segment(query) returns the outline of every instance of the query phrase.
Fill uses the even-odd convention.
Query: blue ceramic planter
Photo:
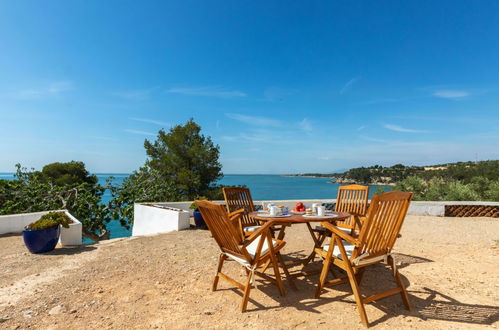
[[[193,214],[196,227],[201,228],[206,228],[206,224],[200,212],[194,209]]]
[[[58,242],[60,234],[60,226],[58,226],[49,228],[40,230],[23,230],[23,238],[26,246],[31,253],[41,253],[53,251]]]

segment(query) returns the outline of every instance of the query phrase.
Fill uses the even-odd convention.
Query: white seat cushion
[[[346,241],[342,241],[345,249],[345,251],[348,257],[350,258],[352,254],[355,247],[356,246]],[[339,259],[342,259],[342,256],[339,248],[336,244],[334,247],[333,254],[332,252],[333,256]],[[330,250],[329,249],[329,244],[327,244],[323,246],[323,250],[326,251]]]
[[[260,239],[262,239],[262,237],[261,235],[259,239],[255,239],[251,244],[246,247],[248,248],[246,248],[249,254],[253,257],[255,256],[256,252]],[[264,255],[269,249],[268,242],[269,241],[265,238],[263,238],[264,240],[261,251],[260,256]],[[277,247],[278,243],[276,241],[272,241],[273,243],[274,248]]]
[[[245,232],[254,232],[258,230],[258,229],[262,227],[260,226],[247,226],[249,227],[244,227],[243,230]]]
[[[249,254],[253,259],[255,256],[256,252],[260,239],[262,239],[262,236],[258,237],[260,238],[254,240],[253,242],[248,245],[246,249]],[[235,261],[244,265],[247,265],[248,263],[247,261],[241,258],[228,253],[225,254]],[[269,249],[268,242],[266,238],[263,239],[265,239],[263,243],[261,251],[260,256],[264,255]],[[276,241],[272,241],[274,247],[277,247],[278,243]]]

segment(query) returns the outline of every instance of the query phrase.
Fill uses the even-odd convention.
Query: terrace
[[[227,282],[220,282],[218,291],[210,292],[211,280],[215,270],[219,251],[208,231],[192,228],[182,231],[112,240],[98,244],[76,247],[63,247],[43,255],[33,255],[27,252],[19,234],[7,234],[0,236],[0,264],[0,322],[2,328],[37,327],[94,328],[181,328],[192,327],[251,328],[288,327],[307,328],[329,328],[334,325],[343,328],[362,328],[348,283],[329,289],[318,299],[313,298],[319,275],[296,278],[297,292],[288,288],[286,297],[279,296],[277,288],[264,281],[256,281],[258,290],[253,290],[246,314],[239,312],[240,297]],[[466,329],[495,327],[499,318],[498,296],[499,274],[499,231],[496,219],[484,217],[457,218],[415,215],[407,216],[394,252],[413,305],[412,311],[405,311],[399,296],[393,296],[366,306],[372,327],[417,328],[458,328]],[[288,260],[305,256],[312,246],[305,225],[295,225],[288,230],[283,256]],[[380,265],[366,272],[363,286],[367,292],[391,285],[388,268]],[[244,278],[244,272],[233,262],[228,264],[227,271],[239,280]],[[307,266],[310,270],[320,269],[321,265],[317,260]]]

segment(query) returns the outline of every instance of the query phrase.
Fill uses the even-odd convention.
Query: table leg
[[[307,222],[306,224],[312,238],[314,242],[314,248],[312,252],[303,262],[303,264],[304,266],[311,262],[315,257],[316,253],[315,252],[315,248],[320,248],[325,238],[320,237],[318,238],[316,237],[310,224],[310,223]]]
[[[282,224],[280,229],[279,230],[277,237],[278,240],[283,240],[285,236],[285,229],[288,224]],[[262,272],[264,273],[268,268],[270,264],[270,259],[264,264]],[[288,265],[287,263],[286,265]],[[283,262],[284,264],[284,261]]]
[[[279,240],[283,240],[285,235],[285,228],[289,225],[287,224],[283,224],[280,229],[279,232],[277,239]]]

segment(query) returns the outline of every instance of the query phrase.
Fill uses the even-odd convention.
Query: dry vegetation
[[[0,328],[10,329],[39,328],[67,329],[110,328],[322,328],[362,328],[353,298],[347,285],[338,286],[336,290],[330,290],[319,299],[313,298],[318,275],[297,279],[298,291],[291,291],[287,285],[287,296],[279,297],[277,288],[264,282],[257,282],[258,289],[252,291],[247,313],[239,313],[241,297],[228,283],[221,281],[217,292],[210,292],[211,279],[215,272],[218,250],[208,232],[203,230],[189,230],[154,236],[120,240],[77,248],[60,248],[43,255],[28,254],[19,235],[0,235]],[[368,316],[374,328],[429,328],[436,329],[459,328],[465,329],[497,327],[499,315],[498,297],[499,287],[499,224],[495,218],[443,218],[408,216],[395,251],[400,270],[405,279],[414,309],[409,312],[404,309],[399,296],[394,296],[367,306]],[[284,252],[288,259],[308,253],[313,245],[304,225],[296,225],[289,230],[286,236],[287,245]],[[362,286],[366,293],[392,285],[388,268],[380,266],[367,272]],[[242,278],[244,274],[235,263],[229,263],[229,273]],[[316,261],[309,269],[321,267]]]

